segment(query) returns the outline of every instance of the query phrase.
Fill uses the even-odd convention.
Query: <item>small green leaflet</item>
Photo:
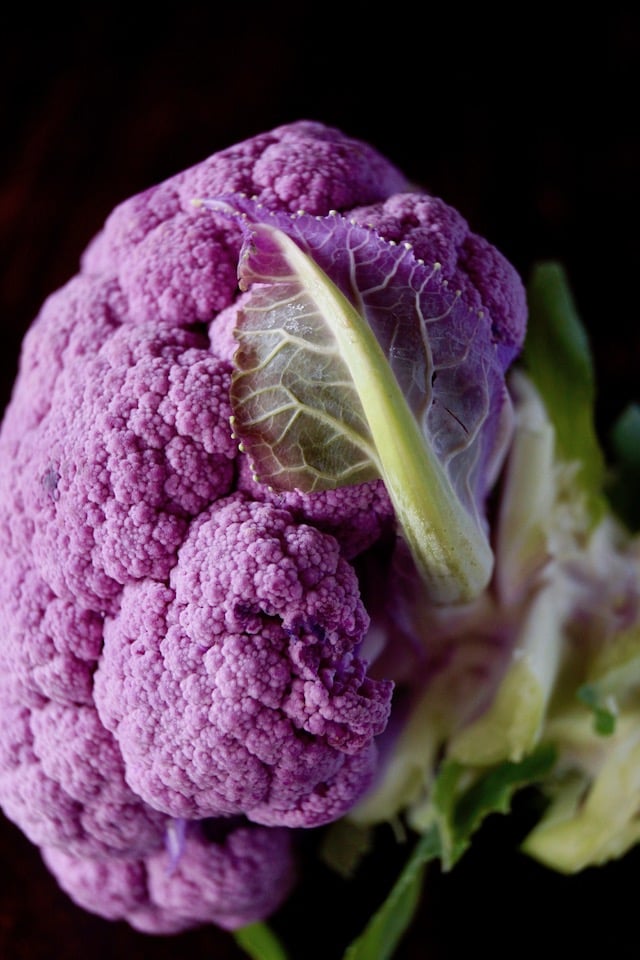
[[[543,743],[521,761],[505,761],[495,766],[478,772],[456,761],[449,760],[444,763],[436,779],[433,790],[433,819],[439,831],[443,870],[450,870],[468,848],[473,835],[487,816],[493,813],[508,814],[513,795],[519,788],[539,782],[554,766],[556,754],[552,746]]]
[[[601,704],[600,699],[599,691],[596,685],[590,684],[586,684],[578,689],[577,694],[578,699],[592,711],[594,716],[594,728],[596,733],[601,736],[611,736],[615,731],[617,717],[609,708]]]
[[[591,670],[588,679],[577,691],[577,698],[593,712],[595,732],[601,736],[609,736],[615,733],[619,715],[632,703],[637,703],[638,693],[640,689],[640,626],[636,625],[616,635],[602,651]]]
[[[234,934],[235,941],[247,954],[253,960],[288,960],[286,952],[273,932],[265,923],[256,922],[238,930]]]
[[[559,453],[563,460],[581,464],[577,480],[586,495],[590,516],[595,524],[606,510],[602,493],[605,470],[604,459],[596,434],[594,420],[595,378],[588,338],[577,313],[563,266],[555,262],[544,262],[534,266],[527,290],[530,316],[523,356],[526,369],[540,392],[555,430]]]
[[[527,786],[538,783],[550,772],[556,762],[556,750],[551,744],[542,744],[522,760],[517,762],[507,761],[483,773],[456,801],[452,817],[454,845],[451,857],[452,866],[469,846],[472,837],[487,815],[494,813],[508,814],[515,791]]]

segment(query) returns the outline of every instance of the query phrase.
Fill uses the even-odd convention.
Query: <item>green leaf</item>
[[[458,834],[455,822],[455,814],[456,804],[460,789],[460,782],[466,775],[466,769],[464,765],[454,760],[447,760],[442,764],[434,783],[431,798],[429,816],[433,817],[440,839],[440,857],[443,869],[448,871],[464,852],[465,846]]]
[[[610,736],[615,732],[616,722],[616,715],[607,707],[600,702],[601,698],[597,686],[592,684],[586,684],[578,689],[577,694],[578,699],[588,707],[594,713],[594,729],[597,734],[601,736]]]
[[[616,731],[617,723],[621,713],[625,712],[637,702],[640,685],[640,625],[633,625],[627,630],[621,631],[599,650],[595,658],[590,665],[586,679],[577,692],[577,699],[592,711],[594,718],[594,731],[600,736],[612,736]]]
[[[234,934],[235,942],[254,960],[287,960],[287,955],[283,947],[274,933],[265,923],[257,922],[237,930]]]
[[[258,478],[278,489],[321,490],[381,477],[392,500],[400,526],[432,599],[440,604],[471,600],[484,589],[492,572],[493,556],[481,519],[464,508],[445,466],[424,434],[407,398],[416,393],[415,380],[432,380],[429,367],[408,381],[405,394],[368,322],[321,268],[286,233],[268,224],[253,224],[250,245],[238,272],[243,286],[254,284],[251,295],[239,314],[235,333],[239,342],[231,391],[234,429],[249,454]],[[463,444],[470,459],[461,458],[460,471],[473,464],[473,438],[465,427]],[[390,354],[397,350],[398,306],[391,314]],[[441,316],[415,321],[424,325],[440,320]]]
[[[350,945],[344,955],[343,960],[388,960],[393,954],[412,921],[421,896],[426,865],[439,857],[441,848],[437,829],[435,827],[420,838],[391,891],[382,905],[372,917],[361,935]]]
[[[550,772],[556,762],[556,751],[552,745],[542,744],[520,762],[507,761],[481,775],[463,794],[456,803],[454,815],[455,834],[458,840],[457,849],[462,853],[468,846],[471,838],[487,815],[494,813],[505,814],[509,812],[513,796],[517,790],[539,782]]]
[[[486,770],[475,771],[454,760],[446,760],[439,773],[434,786],[432,802],[432,815],[440,837],[442,865],[444,870],[451,870],[469,847],[473,836],[487,816],[494,813],[508,813],[514,793],[520,788],[538,782],[552,769],[556,757],[555,750],[550,745],[541,745],[519,762],[507,761]]]
[[[602,493],[605,469],[604,459],[597,437],[594,423],[595,377],[588,337],[577,312],[564,268],[557,262],[543,262],[534,267],[528,286],[529,322],[523,357],[527,371],[540,392],[555,430],[559,456],[566,461],[579,463],[578,483],[587,499],[589,512],[593,522],[600,519],[606,507]]]

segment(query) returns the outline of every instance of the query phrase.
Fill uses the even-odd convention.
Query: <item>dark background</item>
[[[534,262],[551,257],[564,263],[592,343],[598,379],[597,418],[603,435],[622,408],[638,396],[640,248],[636,240],[640,205],[640,121],[637,101],[640,55],[640,15],[609,6],[571,20],[550,6],[512,6],[513,14],[495,13],[478,3],[470,14],[457,5],[374,6],[346,2],[339,4],[184,4],[142,10],[135,3],[74,9],[63,4],[37,10],[27,4],[0,15],[0,320],[2,327],[0,410],[8,402],[22,336],[46,296],[76,273],[79,255],[117,202],[240,140],[297,118],[319,120],[372,143],[420,184],[460,209],[476,230],[498,245],[526,278]],[[587,957],[626,945],[637,953],[635,898],[640,861],[635,853],[622,862],[569,879],[550,875],[511,851],[527,819],[489,822],[474,851],[448,877],[431,874],[418,921],[397,957],[456,960],[474,949],[499,959],[538,949],[553,957],[566,947]],[[1,960],[95,958],[239,958],[241,954],[226,937],[211,928],[172,938],[149,938],[78,911],[56,887],[34,850],[12,825],[2,821],[0,840],[0,954]],[[392,879],[396,865],[392,852],[372,866],[362,894],[312,878],[318,900],[295,898],[278,921],[292,929],[293,960],[340,957],[339,947],[358,927],[367,907]]]

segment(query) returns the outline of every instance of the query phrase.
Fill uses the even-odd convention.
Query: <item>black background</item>
[[[497,245],[526,277],[535,261],[554,257],[566,266],[580,313],[590,334],[598,379],[597,418],[603,435],[623,406],[638,397],[639,339],[638,335],[640,122],[636,91],[640,70],[640,15],[607,5],[595,15],[563,16],[555,6],[512,5],[508,15],[477,4],[470,13],[457,6],[343,4],[183,4],[144,9],[133,3],[72,9],[64,4],[36,10],[29,5],[0,14],[0,136],[0,321],[2,325],[1,404],[8,402],[22,336],[46,296],[76,273],[79,255],[117,202],[240,140],[298,118],[319,120],[372,143],[416,182],[460,209],[475,229]],[[635,906],[639,856],[570,879],[552,875],[511,851],[527,823],[525,814],[488,823],[472,853],[447,878],[431,873],[418,919],[397,957],[456,960],[474,949],[498,959],[542,949],[552,958],[565,949],[589,957],[605,949],[637,949]],[[0,954],[1,960],[95,958],[241,958],[229,938],[210,928],[173,938],[149,938],[81,912],[57,889],[34,850],[12,825],[3,821],[0,839]],[[309,882],[317,896],[295,897],[279,920],[291,930],[293,960],[336,957],[372,902],[392,880],[396,864],[391,848],[358,888],[327,888],[321,876]]]

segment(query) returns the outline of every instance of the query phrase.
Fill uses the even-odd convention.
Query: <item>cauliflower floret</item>
[[[242,813],[260,823],[311,826],[334,818],[347,810],[368,785],[375,764],[372,738],[386,727],[392,685],[369,680],[356,652],[368,625],[354,571],[340,555],[336,540],[307,525],[295,523],[288,511],[235,496],[219,502],[193,524],[170,577],[170,587],[149,579],[124,591],[120,615],[106,625],[104,650],[95,681],[95,699],[102,721],[114,733],[124,756],[128,781],[149,804],[175,817],[209,817]]]
[[[235,289],[235,271],[232,277],[225,268],[230,256],[224,249],[224,237],[232,255],[238,255],[241,236],[223,220],[203,228],[194,218],[193,199],[237,192],[255,196],[268,207],[293,212],[302,209],[321,216],[332,209],[348,210],[361,204],[369,204],[410,187],[407,178],[373,148],[319,123],[300,122],[280,127],[222,151],[167,181],[123,202],[110,215],[102,232],[93,240],[83,258],[83,272],[100,275],[126,273],[128,289],[142,293],[150,269],[145,257],[134,254],[139,244],[146,242],[156,265],[168,255],[173,268],[170,297],[184,296],[192,306],[216,300],[218,309],[231,302]],[[201,257],[195,277],[190,270],[194,255],[190,248],[184,269],[171,253],[174,234],[164,226],[174,221],[182,225],[182,233],[190,229],[201,250],[220,241],[214,252],[214,262],[203,269]],[[190,323],[196,318],[192,308],[176,322]],[[135,272],[127,265],[133,254],[138,268]],[[216,270],[221,255],[225,266]],[[151,302],[144,294],[139,300]],[[154,281],[157,293],[163,293]],[[159,239],[151,239],[157,231]]]
[[[70,356],[56,379],[50,412],[19,444],[13,462],[22,475],[21,497],[34,529],[30,548],[39,573],[58,595],[73,599],[94,610],[114,609],[124,582],[145,576],[166,577],[192,516],[229,489],[233,481],[236,446],[228,431],[230,367],[204,350],[201,338],[157,324],[134,327],[121,326]]]
[[[275,491],[254,479],[249,458],[241,454],[238,461],[238,476],[237,487],[255,500],[269,502],[289,510],[298,522],[310,523],[335,537],[345,558],[351,560],[382,538],[395,530],[395,517],[393,508],[383,482],[379,480],[347,487],[307,494],[297,491]]]
[[[243,824],[204,821],[201,825],[190,825],[176,857],[166,847],[142,859],[78,858],[57,847],[45,847],[42,855],[63,889],[80,905],[110,920],[127,920],[133,927],[146,933],[170,934],[199,925],[213,922],[226,929],[238,928],[273,913],[290,891],[295,875],[290,832],[283,829],[269,829]],[[223,835],[219,838],[208,838],[212,828]]]
[[[94,856],[131,854],[132,849],[145,854],[161,845],[167,816],[145,805],[125,781],[123,761],[117,743],[98,718],[93,700],[93,676],[102,646],[102,617],[56,596],[32,568],[17,559],[0,580],[0,608],[3,613],[0,652],[0,699],[4,734],[0,738],[0,787],[4,812],[17,822],[35,844],[58,844],[74,854]]]
[[[525,293],[522,285],[514,282],[513,267],[494,246],[470,230],[469,224],[456,210],[437,197],[412,193],[403,193],[350,211],[350,220],[369,226],[387,240],[411,244],[416,256],[428,263],[438,263],[452,290],[459,291],[463,299],[470,307],[487,312],[492,322],[492,333],[500,359],[505,369],[522,347],[523,319],[526,315]]]

